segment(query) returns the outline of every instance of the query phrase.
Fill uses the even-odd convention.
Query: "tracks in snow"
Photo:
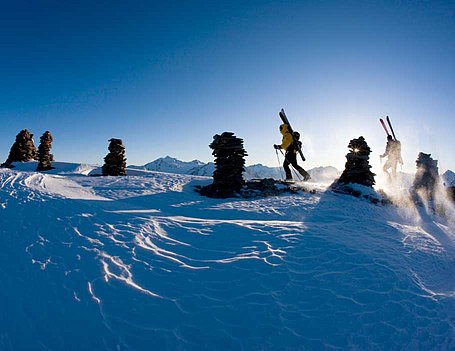
[[[453,347],[454,328],[450,286],[443,285],[444,269],[450,267],[450,256],[444,254],[448,249],[427,230],[423,233],[394,214],[392,209],[380,208],[354,199],[327,194],[294,196],[245,201],[226,201],[203,199],[185,190],[181,179],[162,183],[155,179],[127,177],[121,179],[71,178],[0,172],[0,200],[8,202],[1,212],[0,222],[5,243],[15,242],[12,249],[23,248],[0,265],[10,273],[16,265],[26,281],[21,289],[17,289],[16,301],[39,297],[29,308],[28,314],[46,316],[46,327],[62,335],[75,324],[59,325],[58,320],[67,320],[60,310],[90,322],[94,328],[85,328],[78,334],[91,336],[99,349],[140,349],[157,342],[170,348],[215,348],[220,341],[229,349],[251,349],[257,347],[258,339],[265,348],[279,344],[294,349],[306,344],[309,348],[397,348],[402,344],[412,348],[414,340],[425,340],[419,345],[425,348]],[[104,199],[119,191],[120,196],[112,200],[68,198],[57,185],[68,185],[71,180],[75,192],[86,192]],[[33,339],[52,349],[62,348],[66,342],[53,346],[39,325]],[[31,283],[37,296],[25,293]],[[21,280],[8,276],[17,286]],[[13,335],[13,329],[6,329],[6,335]],[[76,347],[78,341],[69,337]]]

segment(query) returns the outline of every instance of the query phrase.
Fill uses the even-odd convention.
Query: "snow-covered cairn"
[[[369,157],[371,150],[362,136],[357,139],[352,139],[348,146],[350,152],[346,155],[347,161],[345,165],[345,169],[335,185],[343,185],[351,183],[360,184],[366,186],[371,187],[375,184],[374,173],[371,172],[371,167],[369,163]]]
[[[38,153],[33,141],[33,135],[26,129],[19,132],[14,143],[11,148],[9,155],[6,161],[0,166],[5,167],[11,167],[13,162],[25,162],[38,159]]]
[[[50,132],[46,131],[40,138],[40,144],[38,148],[38,158],[39,162],[37,167],[37,171],[44,171],[48,170],[53,169],[52,164],[53,156],[50,152],[52,145],[53,138]]]
[[[243,176],[246,152],[243,145],[243,140],[234,136],[234,133],[229,132],[225,132],[220,135],[216,134],[213,138],[213,142],[209,145],[211,149],[213,149],[212,155],[214,155],[216,168],[213,174],[213,184],[210,185],[201,189],[201,194],[212,197],[228,197],[235,196],[241,189],[245,183]]]
[[[416,161],[417,170],[412,189],[414,194],[417,194],[424,197],[429,200],[433,199],[436,188],[439,184],[439,180],[438,161],[431,158],[431,154],[427,154],[420,152]]]
[[[113,138],[109,140],[110,143],[108,148],[109,152],[104,159],[105,162],[102,168],[102,176],[126,176],[126,167],[125,148],[121,139]]]

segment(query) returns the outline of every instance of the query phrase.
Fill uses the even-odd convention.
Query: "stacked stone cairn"
[[[33,141],[33,135],[26,129],[19,132],[14,143],[11,148],[9,155],[6,161],[0,166],[11,168],[13,162],[25,162],[39,159],[38,158],[38,153]]]
[[[225,132],[220,135],[215,135],[212,142],[209,146],[213,151],[212,153],[215,157],[215,170],[213,174],[213,184],[201,189],[200,193],[210,197],[224,198],[238,196],[241,189],[245,183],[243,176],[246,152],[243,145],[243,139],[237,138],[232,132]]]
[[[46,171],[54,168],[52,166],[53,156],[50,152],[52,145],[53,138],[50,132],[46,131],[40,138],[40,144],[38,148],[38,156],[39,162],[37,167],[37,171]]]
[[[452,199],[452,202],[455,202],[455,187],[448,187],[447,190],[448,196],[451,201]]]
[[[412,189],[414,194],[417,194],[424,197],[428,200],[433,200],[436,188],[439,184],[439,180],[438,161],[433,159],[430,154],[427,154],[420,152],[416,161],[417,170]]]
[[[109,152],[104,159],[105,162],[102,168],[102,176],[126,176],[126,167],[125,148],[121,139],[113,138],[109,140],[110,143],[108,148]]]
[[[375,184],[374,173],[371,172],[371,167],[369,164],[369,157],[371,150],[362,136],[357,139],[352,139],[348,146],[350,152],[346,155],[347,161],[345,165],[345,169],[335,185],[345,185],[351,183],[360,184],[366,186],[371,187]]]

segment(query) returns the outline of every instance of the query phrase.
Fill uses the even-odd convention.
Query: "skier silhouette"
[[[388,134],[387,141],[385,153],[379,156],[381,159],[387,156],[388,158],[383,167],[383,171],[390,177],[389,169],[391,169],[391,175],[393,180],[397,179],[396,178],[396,172],[397,164],[399,163],[403,166],[403,161],[401,155],[401,144],[399,140],[394,140],[392,136]]]
[[[301,142],[295,139],[290,132],[287,124],[280,124],[280,131],[283,136],[282,143],[281,145],[274,145],[275,149],[285,149],[285,159],[283,165],[286,175],[286,181],[292,180],[292,175],[291,170],[289,166],[291,164],[303,177],[304,181],[308,180],[312,177],[302,167],[297,164],[297,152],[301,147]],[[297,145],[298,142],[300,145]]]

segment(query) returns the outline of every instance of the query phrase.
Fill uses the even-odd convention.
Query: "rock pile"
[[[53,156],[50,152],[52,145],[53,138],[50,132],[46,131],[40,138],[40,144],[38,148],[38,158],[39,162],[37,167],[37,171],[44,171],[48,170],[53,169],[52,164]]]
[[[417,170],[413,184],[412,189],[414,194],[418,194],[424,197],[429,200],[433,199],[436,188],[439,184],[439,180],[438,161],[433,159],[430,154],[427,154],[420,152],[416,161]]]
[[[225,132],[220,135],[216,134],[213,138],[213,142],[209,145],[211,149],[213,149],[212,155],[215,155],[215,170],[213,174],[213,184],[210,185],[201,189],[201,194],[211,197],[225,198],[228,197],[236,196],[241,189],[245,182],[243,176],[245,162],[244,158],[247,154],[243,146],[243,140],[234,136],[234,133],[229,132]]]
[[[297,185],[270,178],[263,179],[257,179],[246,182],[239,191],[232,194],[228,197],[237,197],[249,199],[254,198],[261,198],[271,196],[278,196],[284,194],[297,194],[302,192],[315,193],[317,191],[313,189],[309,189],[304,186]],[[203,195],[211,197],[219,197],[219,193],[214,193],[211,185],[205,187],[195,186],[195,190]]]
[[[109,152],[104,159],[105,162],[102,168],[102,176],[126,176],[126,167],[125,148],[121,139],[113,138],[109,140],[110,143],[108,148]]]
[[[375,184],[374,173],[371,172],[371,167],[369,164],[369,157],[371,150],[362,136],[357,139],[352,139],[348,146],[350,152],[346,155],[347,161],[345,165],[345,169],[339,179],[336,181],[335,186],[340,185],[345,185],[351,183],[360,184],[366,186],[371,187]]]
[[[0,166],[5,167],[11,167],[13,162],[25,162],[38,159],[38,153],[33,141],[33,135],[26,129],[20,131],[16,138],[15,142],[12,146],[8,157],[6,161]]]
[[[448,187],[447,190],[448,195],[449,199],[453,201],[454,203],[455,201],[455,187]]]

